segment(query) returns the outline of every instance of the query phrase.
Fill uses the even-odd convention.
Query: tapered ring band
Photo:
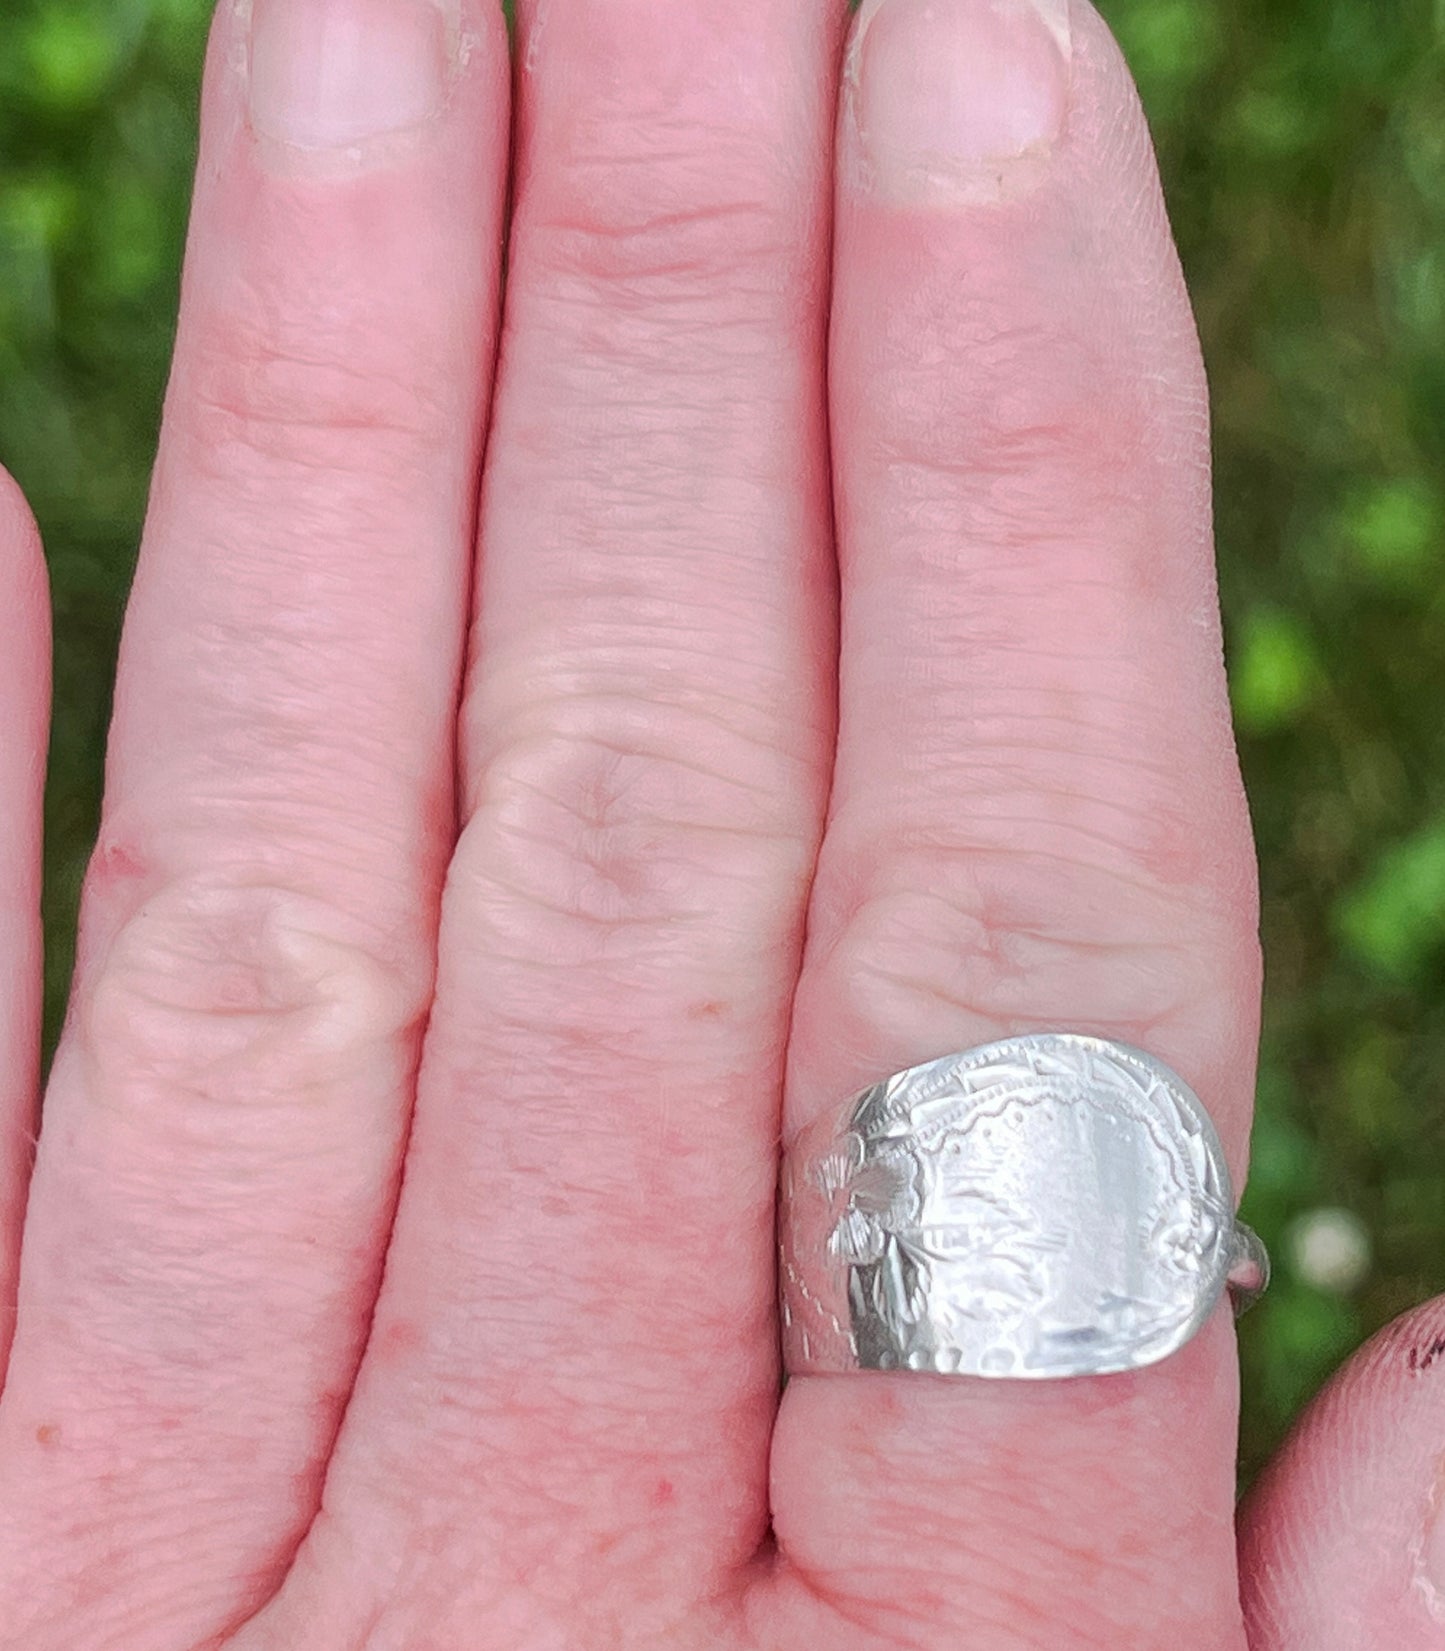
[[[793,1374],[873,1369],[1003,1378],[1045,1379],[1139,1369],[1169,1357],[1200,1331],[1227,1289],[1241,1312],[1268,1283],[1268,1258],[1259,1237],[1236,1219],[1229,1172],[1216,1131],[1199,1099],[1177,1074],[1145,1052],[1095,1036],[1045,1031],[982,1046],[903,1070],[862,1091],[787,1146],[779,1205],[784,1366]]]

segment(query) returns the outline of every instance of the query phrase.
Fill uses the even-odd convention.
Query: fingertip
[[[0,465],[0,546],[4,547],[7,568],[18,566],[34,577],[44,575],[44,564],[39,527],[26,496],[16,479]]]
[[[1253,1651],[1434,1651],[1445,1641],[1445,1301],[1442,1295],[1392,1322],[1347,1363],[1316,1399],[1240,1509],[1241,1590]]]
[[[5,614],[8,645],[0,655],[6,670],[0,685],[0,698],[12,705],[21,700],[31,705],[32,745],[43,741],[43,713],[49,685],[42,680],[48,671],[50,648],[50,599],[48,569],[38,524],[22,488],[4,468],[0,466],[0,610]]]
[[[222,0],[213,18],[203,83],[201,180],[235,163],[234,143],[257,170],[280,179],[334,181],[444,165],[460,172],[479,150],[505,153],[510,115],[510,48],[506,18],[499,0]]]
[[[1032,160],[1036,172],[1065,129],[1068,109],[1070,44],[1067,0],[979,0],[975,5],[953,0],[866,0],[854,29],[845,72],[845,104],[853,139],[875,189],[900,200],[959,197],[1000,188],[1005,174]]]
[[[840,103],[840,176],[844,194],[901,205],[956,206],[1024,200],[1052,180],[1067,179],[1087,193],[1100,187],[1088,175],[1104,159],[1126,187],[1140,169],[1153,172],[1152,144],[1133,75],[1107,22],[1090,0],[863,0],[849,35]]]

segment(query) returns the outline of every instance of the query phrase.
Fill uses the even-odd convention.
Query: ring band
[[[1218,1135],[1200,1101],[1178,1075],[1147,1053],[1102,1038],[1048,1031],[1004,1040],[908,1068],[870,1086],[798,1138],[784,1155],[780,1216],[784,1366],[792,1374],[870,1369],[1040,1379],[1141,1369],[1171,1355],[1198,1333],[1227,1287],[1242,1312],[1268,1283],[1268,1258],[1259,1237],[1235,1218],[1232,1186]]]

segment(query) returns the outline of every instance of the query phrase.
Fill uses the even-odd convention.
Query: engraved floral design
[[[852,1267],[874,1264],[882,1258],[891,1238],[918,1219],[921,1201],[916,1182],[917,1161],[907,1148],[876,1147],[870,1156],[861,1137],[851,1132],[815,1166],[814,1180],[829,1202],[831,1219],[828,1247],[830,1255]]]

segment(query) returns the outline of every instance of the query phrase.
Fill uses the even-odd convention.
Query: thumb
[[[1348,1362],[1316,1400],[1245,1502],[1240,1521],[1241,1587],[1251,1651],[1440,1651],[1445,1645],[1445,1296],[1395,1320]]]

